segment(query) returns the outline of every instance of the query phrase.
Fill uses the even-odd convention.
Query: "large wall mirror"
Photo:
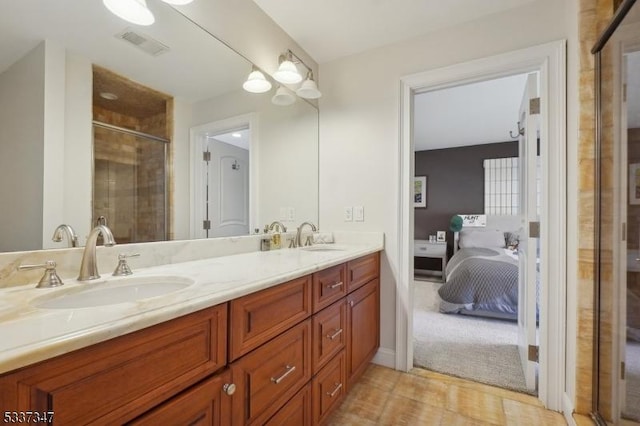
[[[318,110],[311,104],[297,97],[292,105],[280,106],[271,103],[275,91],[256,95],[241,88],[253,65],[191,20],[197,15],[198,0],[188,6],[174,8],[158,0],[146,2],[156,18],[151,26],[132,25],[110,13],[100,1],[70,0],[45,1],[23,0],[0,5],[0,252],[66,247],[66,242],[56,243],[51,240],[56,226],[69,223],[77,232],[81,245],[95,223],[107,223],[119,243],[172,240],[249,234],[276,219],[290,226],[307,220],[318,223]]]
[[[596,283],[595,306],[596,320],[594,362],[594,419],[600,424],[618,424],[623,421],[640,422],[640,4],[634,0],[626,0],[619,5],[613,19],[594,48],[596,71],[596,120],[597,172]]]

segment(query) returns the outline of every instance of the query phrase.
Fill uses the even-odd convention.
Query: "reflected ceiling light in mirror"
[[[280,106],[287,106],[292,105],[295,101],[295,96],[288,90],[285,87],[279,86],[275,94],[272,98],[272,104]]]
[[[232,133],[231,136],[235,138],[241,138],[242,136],[241,134],[236,132],[237,133]]]
[[[103,3],[107,9],[117,16],[125,20],[134,24],[146,26],[153,24],[155,20],[154,16],[148,8],[145,0],[103,0]]]
[[[313,74],[312,71],[308,71],[306,80],[302,84],[296,91],[296,94],[300,97],[306,99],[319,99],[322,95],[318,88],[316,83],[313,78]]]
[[[293,61],[292,55],[291,51],[287,51],[286,55],[280,55],[279,60],[279,67],[277,71],[273,74],[273,78],[274,78],[279,82],[285,84],[296,84],[302,81],[302,77]]]
[[[174,5],[185,5],[190,3],[194,0],[162,0],[163,2]]]
[[[272,86],[271,82],[266,79],[264,75],[257,67],[253,66],[252,71],[249,75],[247,79],[243,84],[243,88],[247,91],[253,93],[263,93],[271,90]]]

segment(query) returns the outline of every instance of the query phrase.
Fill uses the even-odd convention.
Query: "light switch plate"
[[[351,207],[344,207],[344,220],[345,222],[349,222],[353,221],[353,208]]]
[[[353,210],[355,221],[360,221],[360,222],[364,221],[364,207],[362,206],[355,206],[354,205]]]
[[[292,222],[295,221],[295,208],[291,207],[289,207],[287,211],[288,215],[288,221]]]

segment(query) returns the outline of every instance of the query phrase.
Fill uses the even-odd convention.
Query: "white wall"
[[[31,250],[41,248],[42,240],[43,166],[44,107],[44,81],[45,47],[43,42],[0,75],[0,200],[0,251]]]
[[[385,234],[385,252],[382,258],[381,328],[381,347],[389,351],[395,351],[395,298],[398,255],[399,129],[399,83],[402,76],[561,39],[569,39],[569,50],[577,50],[577,33],[571,23],[576,17],[576,0],[538,0],[525,6],[439,31],[414,39],[320,65],[323,95],[320,101],[320,221],[326,229],[371,231],[382,230]],[[569,142],[570,160],[575,161],[577,117],[576,113],[577,91],[574,83],[569,88]],[[343,206],[363,205],[365,209],[365,221],[344,223],[342,215]],[[576,56],[570,55],[569,74],[575,79],[577,75]],[[575,167],[571,167],[569,182],[575,183]],[[572,230],[569,238],[576,239],[576,232]],[[575,287],[574,276],[568,286]]]
[[[63,216],[55,226],[65,223],[74,227],[80,241],[82,245],[92,226],[92,149],[93,145],[92,114],[92,63],[85,57],[66,52],[66,92],[64,114],[64,158],[63,163],[56,166],[64,173]],[[57,248],[67,247],[67,240],[62,243],[55,243]],[[52,238],[45,229],[45,237]]]
[[[64,47],[49,40],[45,40],[44,93],[44,148],[42,227],[42,248],[52,248],[56,247],[51,238],[56,227],[64,221],[64,188],[65,150],[65,103],[66,69],[66,53]]]

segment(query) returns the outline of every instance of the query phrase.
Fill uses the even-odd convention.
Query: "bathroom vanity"
[[[40,329],[30,341],[3,343],[0,353],[0,399],[2,409],[19,412],[51,412],[54,424],[200,424],[241,425],[245,424],[298,425],[322,424],[343,399],[379,348],[380,245],[367,244],[257,252],[148,268],[137,273],[136,279],[151,282],[154,276],[178,275],[194,284],[171,294],[129,303],[89,308],[26,309],[24,318],[10,319],[0,313],[0,326],[17,334],[34,332],[34,320],[41,329],[50,326],[50,334]],[[28,306],[55,298],[54,293],[41,297],[34,288],[21,297]]]

